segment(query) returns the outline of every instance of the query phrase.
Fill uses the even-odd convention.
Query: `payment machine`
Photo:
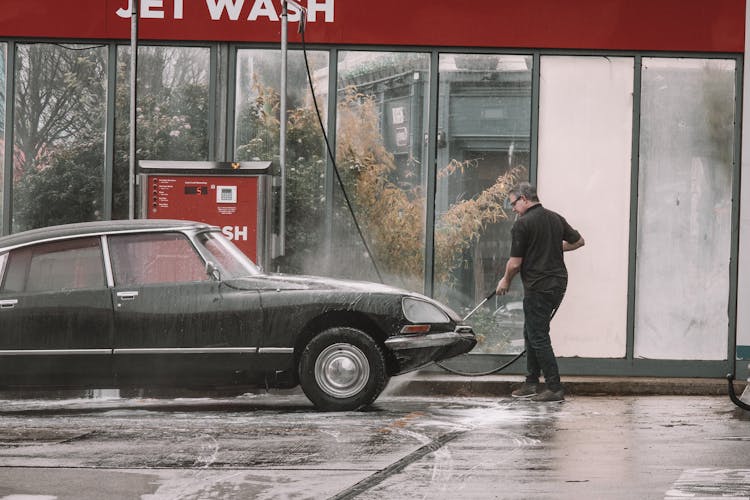
[[[235,162],[180,161],[144,161],[139,161],[139,179],[141,199],[141,217],[151,219],[175,219],[200,221],[221,227],[223,233],[228,237],[249,257],[258,264],[267,268],[269,263],[271,200],[271,161]]]

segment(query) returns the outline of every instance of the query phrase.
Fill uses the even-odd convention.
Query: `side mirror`
[[[221,273],[218,267],[212,262],[208,261],[206,264],[206,272],[208,276],[212,279],[216,281],[221,281]]]

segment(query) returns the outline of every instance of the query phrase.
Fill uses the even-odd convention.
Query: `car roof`
[[[14,248],[37,242],[106,234],[134,232],[156,232],[170,230],[184,231],[189,230],[217,230],[218,228],[207,223],[192,221],[161,219],[137,219],[135,220],[120,220],[87,222],[52,226],[25,231],[6,236],[0,238],[0,252]]]

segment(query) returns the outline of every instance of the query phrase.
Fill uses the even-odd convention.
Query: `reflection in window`
[[[105,118],[107,70],[107,49],[101,46],[66,44],[18,44],[16,54],[14,128],[13,232],[56,224],[94,220],[102,218]]]
[[[71,241],[42,244],[21,249],[11,252],[2,291],[19,292],[36,292],[87,289],[106,286],[99,238],[84,238]]]
[[[137,160],[208,160],[209,150],[208,118],[209,114],[209,93],[210,49],[205,47],[184,47],[140,46],[138,52],[137,129]],[[116,135],[113,195],[113,218],[127,218],[129,210],[128,199],[129,159],[130,47],[122,46],[118,48],[118,68],[116,106]]]
[[[735,87],[735,60],[672,59],[644,58],[642,72],[642,95],[638,208],[635,335],[635,356],[647,358],[721,360],[727,357],[728,294],[731,233],[732,181]],[[698,285],[701,293],[685,293]]]
[[[429,53],[341,52],[338,66],[337,165],[355,213],[384,281],[413,290],[422,291],[424,286],[425,216],[426,211],[425,190],[427,179],[426,144],[429,86]],[[356,230],[352,217],[337,183],[335,190],[332,259],[336,263],[334,273],[378,281],[373,265]]]
[[[133,235],[113,236],[109,238],[110,253],[116,286],[123,286],[162,283],[178,283],[208,280],[205,264],[187,238],[180,234],[145,234],[143,235]]]
[[[324,188],[326,157],[325,143],[320,128],[308,82],[303,55],[300,51],[288,51],[287,101],[286,196],[286,226],[284,255],[275,259],[271,267],[285,272],[320,273],[324,253],[325,229]],[[279,154],[280,54],[279,50],[239,50],[237,54],[235,120],[235,160],[277,160]],[[328,53],[308,51],[308,59],[315,88],[315,94],[324,124],[326,121],[326,102],[328,91]]]
[[[437,180],[435,234],[435,296],[459,311],[466,310],[480,301],[494,289],[509,257],[510,247],[511,209],[505,203],[508,190],[518,181],[528,179],[530,136],[532,58],[528,56],[477,54],[441,54],[437,145]],[[501,299],[493,299],[493,307],[482,308],[471,317],[481,341],[473,352],[519,352],[522,348],[523,317],[520,307],[522,288],[518,278],[509,294]]]

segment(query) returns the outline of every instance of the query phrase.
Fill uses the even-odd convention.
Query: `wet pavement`
[[[750,498],[750,413],[737,408],[724,396],[571,396],[563,403],[536,403],[504,397],[384,396],[368,412],[318,413],[302,395],[292,392],[219,398],[0,399],[0,499],[163,499],[306,498],[555,499],[600,498],[605,499]]]

